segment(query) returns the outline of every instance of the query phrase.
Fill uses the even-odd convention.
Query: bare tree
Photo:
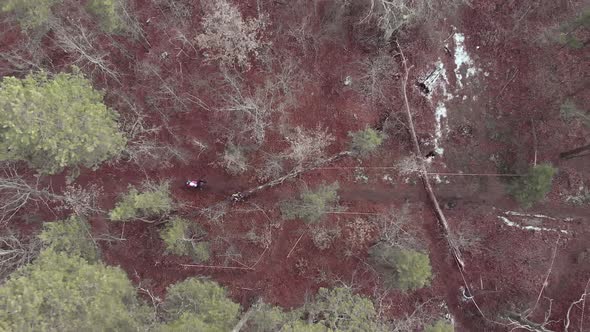
[[[227,70],[223,70],[223,75],[229,91],[223,97],[223,105],[217,110],[228,116],[233,125],[233,128],[239,129],[239,136],[252,140],[257,144],[262,144],[266,136],[266,130],[271,124],[270,122],[272,114],[283,111],[284,106],[280,101],[281,96],[274,82],[268,80],[261,86],[252,91],[246,88],[242,78],[236,73],[232,74]]]
[[[169,22],[174,21],[175,23],[179,22],[182,24],[184,24],[192,18],[195,4],[192,0],[153,0],[153,3],[159,8],[161,13],[171,12],[172,17],[166,17],[165,22]],[[151,19],[148,19],[148,22],[151,22]]]
[[[107,60],[108,52],[100,51],[95,41],[95,36],[92,32],[87,30],[81,22],[70,19],[67,21],[53,21],[52,26],[55,33],[55,43],[65,52],[77,56],[73,63],[82,67],[90,66],[94,69],[91,71],[97,70],[110,77],[120,84],[120,75],[115,71]]]
[[[94,214],[102,213],[104,211],[98,207],[98,200],[103,191],[102,187],[95,184],[93,184],[85,188],[79,185],[73,185],[67,186],[59,198],[63,205],[62,209],[66,209],[70,210],[79,216],[88,216]]]
[[[564,325],[564,331],[569,332],[569,328],[570,328],[573,322],[572,317],[572,311],[575,307],[581,312],[580,314],[579,327],[578,331],[582,332],[584,324],[584,313],[586,306],[586,298],[590,292],[590,279],[586,282],[583,292],[578,300],[572,302],[567,310]]]
[[[173,166],[172,161],[177,160],[183,164],[187,164],[189,159],[186,152],[172,145],[161,143],[158,139],[158,135],[162,129],[161,126],[152,126],[148,124],[148,115],[137,108],[135,104],[123,97],[123,102],[126,106],[126,112],[120,112],[121,116],[120,120],[122,129],[126,134],[128,142],[120,158],[110,162],[115,163],[120,162],[120,159],[131,162],[145,170],[152,165],[156,165],[161,168],[168,168]],[[191,141],[201,152],[208,147],[200,142],[196,141]]]
[[[372,21],[376,22],[381,31],[385,40],[389,40],[396,32],[405,25],[428,20],[439,13],[444,10],[451,9],[463,4],[469,5],[471,0],[419,0],[415,1],[397,0],[370,0],[370,5],[367,13],[360,23],[364,23]]]
[[[39,47],[32,47],[32,42],[15,48],[11,48],[5,52],[0,52],[0,74],[12,74],[17,73],[23,75],[28,73],[31,71],[39,71],[44,69],[41,63],[43,58],[45,57],[44,51]]]
[[[258,180],[262,182],[270,180],[279,177],[283,173],[284,169],[284,160],[281,155],[271,154],[269,153],[265,155],[263,166],[256,168],[256,175]]]
[[[318,51],[318,37],[314,30],[314,16],[315,6],[308,6],[308,3],[304,3],[301,1],[297,2],[288,8],[289,12],[288,18],[296,18],[296,22],[283,23],[280,27],[281,35],[283,35],[295,42],[296,46],[300,48],[303,55],[305,57],[311,54],[315,57]]]
[[[18,268],[31,262],[38,254],[41,248],[41,243],[36,236],[25,238],[17,234],[10,230],[4,230],[0,233],[4,234],[0,238],[0,283],[11,273]]]
[[[38,176],[32,184],[18,173],[15,165],[11,163],[5,163],[2,167],[0,181],[0,223],[8,222],[23,208],[28,204],[33,203],[37,204],[42,203],[47,205],[52,197],[48,190],[40,187]]]
[[[370,103],[373,108],[381,104],[389,102],[390,91],[395,81],[395,76],[398,71],[396,63],[392,55],[384,53],[364,59],[359,62],[359,68],[361,72],[358,77],[357,82],[353,82],[353,88],[365,97]]]
[[[256,56],[262,44],[261,35],[265,28],[266,24],[265,16],[254,19],[244,20],[238,8],[226,0],[219,0],[207,3],[206,8],[207,13],[202,20],[203,32],[195,38],[199,47],[208,51],[205,55],[208,59],[221,62],[222,64],[229,65],[237,64],[241,67],[250,68],[249,56],[252,55]]]
[[[283,153],[284,158],[292,160],[296,163],[296,167],[302,167],[311,163],[319,162],[326,157],[325,149],[335,141],[335,137],[328,133],[327,129],[318,127],[314,130],[307,130],[300,127],[296,127],[292,134],[287,134],[286,139],[290,143],[290,148]]]
[[[414,224],[410,218],[411,214],[408,205],[404,205],[401,209],[397,210],[392,209],[383,214],[373,217],[371,220],[378,228],[381,240],[390,246],[402,249],[410,249],[419,251],[423,251],[425,249],[422,243],[418,239],[420,238],[410,226],[410,225]]]
[[[412,154],[401,159],[397,161],[394,167],[398,171],[400,175],[405,176],[414,175],[418,175],[422,168],[422,165],[424,162],[423,158],[416,156]]]
[[[69,210],[81,216],[87,216],[101,211],[98,207],[98,198],[101,193],[101,188],[95,185],[85,188],[78,186],[67,186],[62,194],[56,194],[49,185],[41,185],[40,177],[35,177],[30,179],[18,173],[15,165],[10,163],[6,163],[1,167],[0,184],[0,223],[8,222],[24,208],[29,205],[42,205],[51,210]]]
[[[239,175],[243,173],[248,170],[248,165],[246,156],[242,147],[229,143],[220,158],[218,164],[222,166],[229,174],[234,175]]]

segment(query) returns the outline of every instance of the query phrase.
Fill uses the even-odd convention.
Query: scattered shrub
[[[48,223],[43,223],[43,231],[38,235],[45,247],[57,253],[63,253],[81,257],[92,263],[98,262],[99,257],[98,248],[91,237],[90,226],[85,220],[73,216],[65,220]]]
[[[326,212],[334,211],[338,208],[337,203],[339,198],[337,192],[339,185],[336,181],[330,185],[322,184],[314,191],[308,189],[304,189],[298,200],[293,200],[282,203],[281,212],[285,219],[290,219],[301,218],[307,223],[315,223],[321,220],[323,216]]]
[[[414,250],[398,249],[381,243],[372,248],[369,253],[371,258],[372,263],[383,278],[386,286],[398,288],[402,290],[411,290],[421,288],[429,285],[432,277],[432,273],[429,258],[426,254]]]
[[[235,326],[240,309],[240,305],[235,303],[228,299],[225,289],[214,282],[195,278],[189,278],[168,288],[165,302],[163,304],[165,318],[170,326],[180,326],[191,327],[187,330],[193,331],[197,330],[202,331],[229,331]],[[198,329],[193,328],[195,324],[204,328]],[[181,329],[174,331],[183,331]]]
[[[577,193],[575,193],[571,195],[566,196],[565,201],[574,205],[581,205],[590,204],[590,189],[586,187],[582,187],[578,188]]]
[[[422,171],[422,165],[424,161],[421,157],[416,157],[415,155],[411,155],[403,158],[399,160],[395,163],[395,168],[401,176],[408,176],[415,175]]]
[[[289,142],[290,146],[289,150],[285,153],[285,158],[295,161],[297,165],[303,165],[309,163],[317,162],[325,157],[325,149],[336,139],[327,130],[320,127],[314,130],[305,130],[299,127],[296,127],[292,134],[286,135],[286,140]]]
[[[351,253],[357,252],[363,250],[368,243],[370,243],[375,236],[377,228],[377,224],[372,220],[361,218],[356,218],[345,226],[345,239],[347,246],[347,251]]]
[[[359,156],[367,156],[378,148],[382,143],[385,137],[382,133],[378,131],[371,128],[366,128],[366,129],[355,132],[348,133],[351,138],[351,144],[350,148],[353,153]]]
[[[7,76],[0,83],[0,121],[4,127],[0,134],[0,160],[24,160],[43,174],[54,174],[60,172],[64,167],[81,165],[94,168],[107,159],[119,154],[125,146],[125,139],[117,127],[117,114],[103,104],[103,94],[93,89],[91,83],[76,69],[73,74],[61,73],[50,79],[46,73],[31,74],[22,79]]]
[[[264,164],[256,169],[256,173],[257,179],[262,182],[268,181],[279,177],[283,172],[284,167],[283,166],[283,160],[280,156],[272,155],[267,155],[264,161]]]
[[[444,320],[438,320],[435,324],[431,325],[425,327],[424,332],[454,332],[454,328],[452,324]]]
[[[515,198],[523,207],[528,208],[532,206],[535,203],[543,199],[547,193],[551,190],[552,180],[557,170],[557,169],[549,164],[541,164],[531,168],[528,173],[511,184],[510,190]]]
[[[580,49],[584,47],[584,43],[579,39],[575,36],[571,34],[570,34],[563,33],[559,35],[558,40],[559,43],[573,49]]]
[[[182,255],[191,256],[195,261],[200,262],[206,261],[210,258],[209,243],[205,241],[201,241],[206,234],[206,232],[196,223],[177,217],[176,217],[169,221],[166,227],[160,231],[160,235],[166,245],[166,250],[170,253],[177,255]]]
[[[585,9],[578,18],[574,21],[574,25],[577,27],[583,27],[587,29],[590,29],[590,9]]]
[[[226,0],[217,0],[208,3],[206,11],[207,12],[202,21],[203,32],[194,38],[201,49],[205,49],[209,51],[207,55],[209,60],[220,61],[224,64],[236,64],[242,67],[249,68],[249,55],[258,56],[258,50],[261,46],[260,36],[265,27],[265,19],[261,18],[245,21],[237,7]]]
[[[106,33],[119,33],[125,30],[126,27],[125,22],[121,16],[124,9],[124,0],[90,0],[88,4],[88,11],[99,18],[101,27]]]
[[[4,0],[0,7],[0,11],[5,13],[10,12],[17,20],[22,28],[26,30],[31,29],[35,29],[46,25],[49,20],[52,16],[51,8],[56,4],[61,2],[64,0]]]
[[[230,143],[227,146],[222,156],[220,163],[230,175],[236,176],[241,174],[245,172],[248,168],[247,161],[244,151],[241,147],[234,145]]]
[[[567,99],[561,104],[560,108],[560,112],[561,118],[565,121],[570,121],[577,120],[590,127],[590,114],[578,108],[575,102],[571,99]]]
[[[169,182],[161,182],[160,184],[146,183],[141,193],[135,188],[131,186],[129,190],[116,205],[114,209],[110,211],[109,218],[114,221],[123,221],[138,218],[150,218],[166,214],[170,212],[172,208],[172,199],[170,195]]]
[[[312,232],[312,239],[314,244],[318,249],[323,250],[330,248],[335,240],[340,237],[341,231],[338,226],[324,226],[320,227],[315,227]]]

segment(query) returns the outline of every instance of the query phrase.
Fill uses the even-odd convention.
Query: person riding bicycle
[[[185,184],[188,188],[193,188],[202,189],[207,182],[204,180],[201,179],[197,180],[187,180]]]

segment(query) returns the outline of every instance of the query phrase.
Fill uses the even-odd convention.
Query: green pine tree
[[[195,261],[200,262],[206,261],[210,258],[209,243],[203,239],[206,233],[199,224],[177,217],[175,217],[168,222],[166,227],[160,231],[160,235],[166,245],[166,251],[172,254],[191,256]]]
[[[125,146],[126,140],[118,130],[117,114],[103,105],[103,94],[93,89],[92,85],[76,68],[73,73],[60,73],[51,78],[45,73],[30,74],[23,79],[12,77],[5,77],[0,83],[0,160],[22,160],[28,162],[30,166],[45,174],[55,174],[70,166],[98,167],[103,161],[119,154]]]
[[[172,199],[168,182],[162,182],[158,184],[148,183],[144,184],[141,192],[131,186],[127,192],[116,205],[114,209],[110,211],[109,218],[113,221],[124,221],[139,218],[151,218],[167,214],[172,210]]]
[[[107,267],[101,263],[92,264],[80,257],[73,256],[45,249],[33,263],[18,270],[0,287],[0,331],[58,331],[62,332],[93,331],[138,331],[147,319],[148,308],[143,306],[137,301],[136,292],[125,272],[116,267]]]
[[[371,128],[367,128],[356,132],[350,132],[349,135],[351,138],[351,143],[350,149],[355,155],[363,157],[368,155],[375,151],[382,143],[386,136],[381,132],[378,131]]]
[[[0,6],[0,12],[10,12],[17,20],[22,28],[25,30],[35,29],[46,25],[52,15],[52,7],[56,4],[61,2],[64,0],[4,0]]]
[[[90,0],[88,3],[88,11],[99,18],[100,25],[103,30],[108,33],[121,33],[126,29],[126,25],[123,19],[124,0]]]
[[[173,285],[168,288],[166,298],[163,307],[166,325],[161,327],[163,331],[202,331],[206,332],[229,331],[234,327],[238,320],[238,316],[240,312],[240,305],[235,303],[228,299],[225,289],[214,282],[195,278],[189,278],[189,279]],[[200,326],[198,330],[192,326]]]
[[[299,199],[291,200],[284,202],[281,207],[281,213],[285,219],[290,219],[301,218],[307,223],[315,223],[320,221],[326,212],[336,211],[339,208],[337,204],[339,199],[337,192],[339,185],[336,181],[329,185],[323,184],[319,186],[313,191],[306,188],[301,193]]]
[[[553,176],[557,173],[557,169],[548,164],[542,164],[532,167],[526,175],[511,184],[510,190],[515,198],[523,207],[528,208],[538,201],[542,200],[551,189]]]
[[[63,253],[76,256],[80,256],[89,262],[93,263],[98,261],[99,257],[99,253],[95,243],[91,237],[91,229],[89,223],[78,217],[73,216],[65,220],[53,222],[47,222],[43,224],[43,229],[39,236],[45,247],[59,253]]]
[[[427,254],[412,250],[395,248],[385,244],[381,243],[372,248],[369,254],[372,262],[376,269],[382,276],[386,285],[404,290],[411,290],[421,288],[429,285],[432,277],[432,272],[429,258]]]

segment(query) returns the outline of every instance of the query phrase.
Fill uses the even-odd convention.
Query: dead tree
[[[18,174],[15,166],[8,163],[3,167],[0,179],[0,223],[8,222],[24,207],[28,204],[33,203],[37,204],[42,203],[48,205],[49,199],[46,194],[46,190],[40,188],[39,179],[38,177],[33,184],[27,181],[22,175]]]
[[[98,70],[104,74],[114,79],[117,83],[121,84],[118,73],[112,69],[106,58],[109,54],[106,52],[97,51],[98,49],[94,40],[95,36],[83,26],[81,22],[63,22],[59,21],[52,24],[55,32],[55,43],[65,52],[77,56],[74,61],[74,64],[78,64],[82,67],[90,65],[96,70]]]
[[[50,210],[70,210],[78,215],[83,216],[102,212],[97,206],[99,197],[101,193],[101,188],[94,186],[87,188],[83,188],[79,186],[67,186],[62,194],[56,194],[50,186],[43,186],[40,181],[40,177],[35,177],[34,181],[18,173],[16,168],[13,164],[7,163],[0,169],[0,223],[5,223],[9,221],[25,207],[31,204],[36,205],[42,205]]]
[[[590,292],[589,285],[590,287],[590,280],[589,278],[586,284],[585,283],[584,291],[578,300],[572,302],[569,307],[566,314],[564,325],[564,332],[568,332],[572,321],[571,314],[572,310],[575,307],[581,310],[579,325],[579,332],[584,331],[583,327],[584,323],[584,312],[586,307],[585,302],[586,304],[586,298]]]
[[[582,154],[582,152],[584,152],[588,150],[590,150],[590,144],[570,150],[560,153],[560,158],[563,159],[570,159],[584,156],[590,154],[590,153],[586,153]]]
[[[420,176],[424,185],[435,213],[443,231],[443,234],[448,244],[452,254],[461,270],[465,269],[465,264],[458,246],[451,235],[449,226],[445,216],[435,195],[430,181],[426,167],[423,162],[421,165]],[[420,148],[413,122],[412,114],[407,93],[407,85],[410,67],[408,68],[406,59],[400,46],[399,43],[396,42],[401,57],[404,70],[404,74],[402,80],[402,89],[408,125],[413,144],[414,154],[421,157],[423,155]]]
[[[236,128],[241,128],[241,134],[258,144],[262,144],[266,136],[267,128],[272,124],[270,123],[272,114],[282,111],[283,107],[279,101],[280,95],[278,88],[274,82],[270,81],[265,82],[263,86],[252,91],[244,87],[242,79],[237,73],[233,74],[229,73],[228,70],[223,70],[224,81],[228,85],[229,91],[223,98],[224,105],[217,110],[228,115]]]
[[[235,201],[239,201],[244,199],[258,192],[275,186],[281,184],[285,181],[296,177],[305,172],[312,170],[325,164],[331,163],[344,157],[352,155],[350,151],[344,151],[322,160],[306,167],[297,167],[287,174],[256,187],[247,190],[242,192],[238,192],[231,195],[230,199]]]
[[[12,272],[20,267],[25,265],[32,261],[38,254],[41,248],[41,243],[36,236],[25,238],[9,230],[7,231],[3,230],[2,232],[4,235],[0,236],[0,283]]]

